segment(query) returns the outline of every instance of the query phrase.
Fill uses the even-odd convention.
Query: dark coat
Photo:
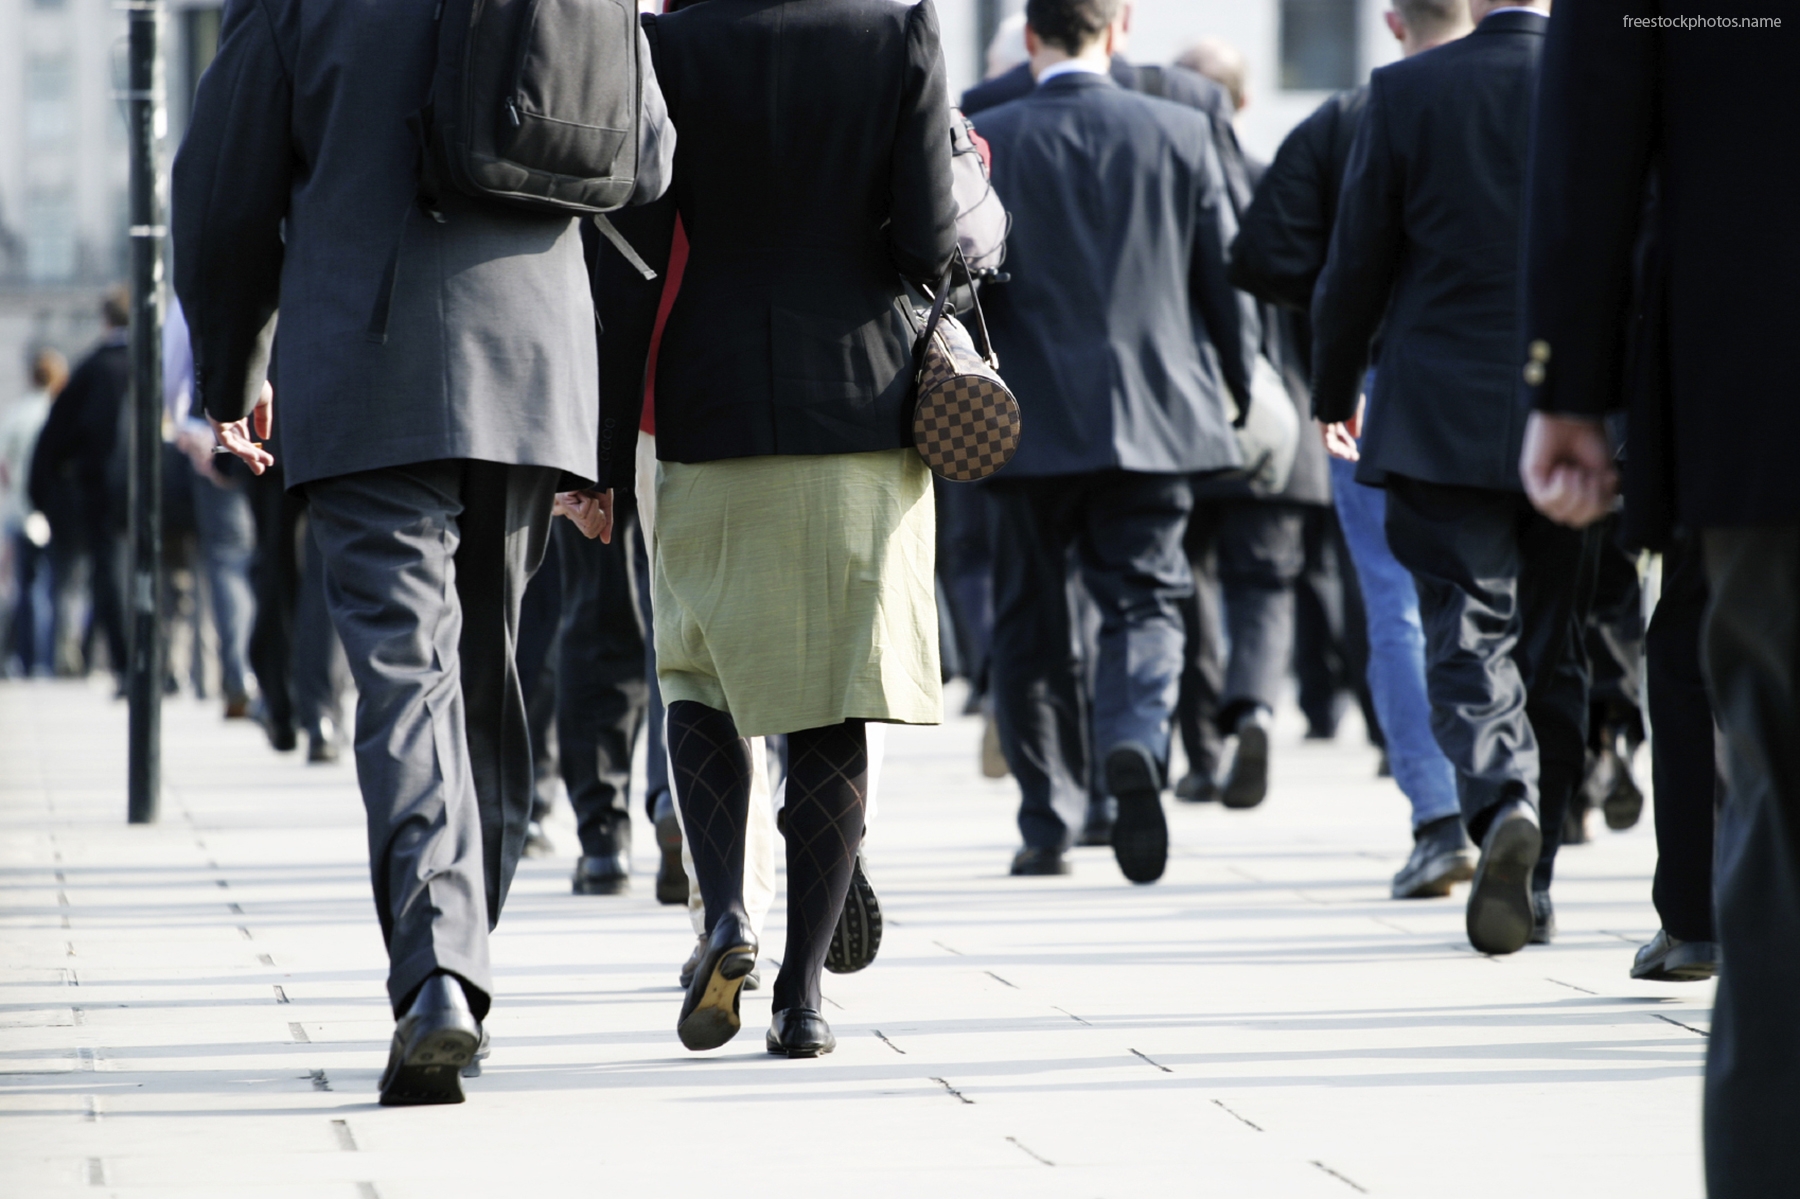
[[[1377,485],[1390,473],[1435,483],[1517,491],[1519,454],[1526,414],[1518,389],[1519,243],[1532,95],[1547,17],[1535,12],[1513,11],[1491,14],[1468,36],[1377,70],[1346,171],[1328,261],[1314,292],[1314,403],[1320,421],[1341,421],[1353,416],[1376,330],[1383,339],[1357,478]]]
[[[645,20],[657,71],[679,139],[672,187],[666,200],[618,223],[659,272],[666,263],[677,211],[690,244],[685,273],[661,340],[656,369],[657,453],[664,460],[692,463],[753,456],[865,452],[911,446],[908,393],[914,327],[902,279],[935,282],[956,248],[947,93],[935,12],[930,0],[912,7],[885,0],[711,0]],[[650,337],[662,283],[633,277],[610,246],[600,248],[603,418],[619,435],[604,467],[609,485],[628,486]]]
[[[1315,284],[1327,258],[1343,175],[1368,94],[1367,86],[1342,91],[1328,99],[1289,132],[1260,180],[1232,247],[1229,275],[1232,283],[1266,301],[1309,314]],[[1311,346],[1303,350],[1309,364]]]
[[[37,440],[29,470],[29,493],[33,506],[45,512],[58,525],[73,519],[84,529],[95,533],[124,522],[124,445],[130,382],[129,351],[125,332],[109,335],[75,370],[51,409]]]
[[[1525,330],[1513,366],[1517,379],[1528,343],[1544,343],[1542,384],[1524,389],[1537,409],[1595,416],[1632,398],[1626,479],[1628,512],[1640,540],[1659,541],[1674,523],[1697,528],[1800,522],[1800,478],[1790,437],[1795,407],[1791,345],[1800,321],[1800,168],[1792,150],[1800,144],[1800,48],[1790,30],[1666,30],[1623,27],[1620,8],[1560,4],[1550,24],[1538,102],[1527,247]],[[1625,17],[1681,16],[1686,11],[1671,3],[1637,0],[1622,7]],[[1654,207],[1644,204],[1646,171],[1659,162],[1660,194]]]
[[[275,406],[289,487],[322,477],[437,459],[466,458],[558,468],[578,482],[596,475],[597,410],[594,315],[576,220],[447,195],[442,224],[417,212],[417,145],[405,122],[425,101],[434,69],[433,0],[227,0],[217,57],[202,78],[173,177],[172,216],[176,288],[189,323],[195,363],[195,403],[222,421],[245,416],[264,381],[278,309],[283,392]],[[645,74],[637,200],[659,196],[666,182],[671,136],[653,79]],[[402,247],[385,345],[370,335],[384,270],[397,241]]]
[[[992,146],[995,187],[1013,218],[1006,265],[1011,281],[983,291],[1002,371],[1021,403],[1025,430],[1009,476],[1069,474],[1115,468],[1151,472],[1206,472],[1240,465],[1226,393],[1245,399],[1259,332],[1253,303],[1224,280],[1224,255],[1236,223],[1209,123],[1190,109],[1133,94],[1097,73],[1060,74],[1017,101],[980,113],[976,127]]]

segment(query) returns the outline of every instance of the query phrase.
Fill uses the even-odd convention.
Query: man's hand
[[[610,489],[603,491],[586,490],[557,493],[553,507],[553,515],[560,514],[573,520],[582,533],[590,539],[597,538],[607,545],[611,543],[613,528],[614,492]]]
[[[1360,397],[1356,411],[1349,421],[1324,424],[1321,429],[1324,446],[1333,457],[1352,462],[1360,461],[1360,453],[1358,443],[1362,434],[1364,402]]]
[[[261,475],[275,461],[272,455],[262,448],[260,439],[267,439],[272,431],[272,413],[273,391],[271,383],[265,381],[250,417],[225,425],[208,415],[208,420],[220,445],[247,464],[255,475]],[[254,428],[254,440],[251,432]]]
[[[1605,430],[1600,420],[1532,412],[1525,433],[1520,469],[1527,497],[1540,512],[1557,522],[1578,529],[1603,517],[1611,511],[1620,488]]]

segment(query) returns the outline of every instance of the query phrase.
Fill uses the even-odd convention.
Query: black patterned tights
[[[867,776],[867,754],[862,720],[790,733],[785,813],[788,923],[785,955],[773,991],[773,1008],[821,1007],[820,978],[825,956],[846,895],[863,832]],[[749,747],[728,715],[692,701],[676,701],[667,709],[668,735],[677,795],[710,928],[722,911],[743,912],[742,886],[750,781]]]

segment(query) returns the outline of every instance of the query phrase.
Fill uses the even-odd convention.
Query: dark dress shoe
[[[278,722],[273,719],[269,712],[265,701],[260,698],[254,703],[249,717],[263,729],[273,749],[279,752],[290,752],[297,748],[298,742],[297,730],[291,721]]]
[[[486,1029],[482,1027],[477,1047],[469,1063],[462,1068],[461,1074],[464,1079],[480,1077],[483,1071],[485,1061],[490,1056],[491,1048],[489,1035]]]
[[[1161,773],[1155,760],[1144,746],[1127,741],[1110,749],[1105,762],[1106,787],[1117,800],[1118,812],[1111,842],[1116,860],[1126,879],[1139,884],[1157,881],[1165,871],[1168,853],[1168,830],[1161,803]]]
[[[707,938],[701,937],[696,940],[695,948],[681,968],[679,974],[679,984],[684,991],[691,985],[693,977],[705,952],[708,943]],[[760,989],[760,967],[753,967],[750,973],[744,977],[742,989],[746,991],[752,991]]]
[[[1220,788],[1210,772],[1194,771],[1184,776],[1176,785],[1174,789],[1175,799],[1185,802],[1196,803],[1217,801],[1220,797]]]
[[[658,902],[667,905],[687,904],[689,896],[689,885],[682,861],[682,832],[676,812],[672,792],[666,791],[659,794],[654,809],[654,830],[660,857],[655,892]]]
[[[1242,716],[1236,728],[1237,749],[1231,770],[1221,792],[1222,803],[1228,808],[1245,809],[1256,807],[1263,802],[1267,795],[1270,748],[1270,715],[1265,709],[1258,707]]]
[[[793,1058],[813,1058],[832,1052],[836,1046],[836,1039],[828,1024],[817,1010],[806,1007],[796,1007],[774,1012],[771,1027],[765,1040],[768,1053]]]
[[[1010,872],[1011,876],[1034,876],[1067,875],[1073,871],[1060,848],[1026,846],[1017,852],[1011,864]]]
[[[1632,978],[1641,980],[1691,982],[1712,978],[1718,970],[1720,956],[1717,941],[1686,941],[1673,937],[1665,930],[1659,930],[1653,940],[1639,949],[1630,972]]]
[[[1533,927],[1529,939],[1529,944],[1550,944],[1556,935],[1557,929],[1555,914],[1549,891],[1533,891],[1531,897],[1533,913]]]
[[[860,849],[855,858],[850,885],[824,961],[824,968],[832,973],[847,974],[863,970],[875,960],[882,940],[883,920],[878,898],[866,875],[863,856]]]
[[[620,895],[628,892],[630,883],[629,858],[625,851],[616,851],[609,855],[582,856],[577,861],[572,881],[573,894],[590,895]]]
[[[449,1104],[464,1102],[461,1071],[473,1060],[481,1042],[482,1030],[472,1013],[460,982],[450,974],[438,973],[428,978],[398,1021],[391,1047],[389,1060],[380,1082],[380,1103],[385,1106]]]
[[[1475,869],[1474,855],[1459,816],[1448,816],[1429,822],[1414,831],[1415,844],[1408,861],[1392,880],[1391,894],[1394,899],[1408,899],[1441,897],[1450,894],[1453,884],[1471,879]]]
[[[731,911],[719,916],[691,979],[678,1021],[677,1032],[685,1048],[698,1051],[716,1048],[731,1040],[741,1028],[739,1004],[743,981],[754,969],[758,945],[745,919]]]
[[[1533,808],[1521,799],[1500,804],[1483,838],[1480,858],[1474,874],[1466,914],[1466,931],[1473,947],[1486,954],[1508,954],[1519,950],[1529,941],[1536,923],[1529,881],[1542,845],[1541,833]]]
[[[1109,796],[1099,800],[1090,800],[1086,810],[1084,822],[1075,843],[1080,846],[1090,847],[1111,845],[1117,817],[1117,800]]]
[[[1633,827],[1640,821],[1645,798],[1624,760],[1614,757],[1618,764],[1610,787],[1601,801],[1601,809],[1608,828],[1614,831],[1623,831]]]

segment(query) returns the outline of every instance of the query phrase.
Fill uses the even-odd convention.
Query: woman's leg
[[[863,721],[852,720],[831,726],[790,733],[785,812],[788,906],[787,944],[780,972],[774,985],[773,1009],[778,1012],[797,1007],[821,1007],[820,978],[827,951],[850,883],[855,857],[863,836],[868,777],[868,758]]]
[[[723,913],[734,913],[748,925],[743,895],[746,828],[751,786],[750,748],[729,715],[696,702],[683,700],[667,705],[667,736],[675,791],[686,841],[693,860],[698,890],[705,909],[705,932],[709,932]]]

